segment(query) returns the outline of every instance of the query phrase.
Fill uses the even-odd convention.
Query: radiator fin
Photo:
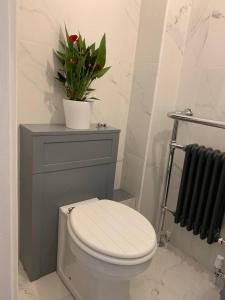
[[[175,216],[175,223],[180,223],[180,226],[185,227],[196,235],[200,234],[200,239],[206,239],[209,244],[217,241],[218,239],[222,224],[225,208],[225,153],[195,144],[186,146],[185,151],[185,156],[177,204]]]

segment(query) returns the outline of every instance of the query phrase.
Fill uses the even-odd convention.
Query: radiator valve
[[[216,259],[215,260],[214,265],[217,270],[221,270],[224,264],[224,257],[221,255],[217,255]]]
[[[225,275],[222,271],[222,270],[224,263],[224,257],[221,255],[217,255],[217,256],[214,263],[215,269],[215,273],[216,279],[221,279],[225,280]]]

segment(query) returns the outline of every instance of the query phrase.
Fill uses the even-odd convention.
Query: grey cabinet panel
[[[68,128],[64,133],[63,129],[56,134],[55,127],[53,129],[53,135],[51,135],[51,126],[48,125],[49,132],[39,133],[35,125],[30,126],[21,126],[20,150],[21,154],[20,187],[20,256],[24,267],[28,274],[30,280],[35,280],[44,275],[56,270],[58,225],[58,207],[94,197],[103,198],[112,198],[114,182],[119,133],[119,130],[110,128],[108,134],[106,130],[98,131],[97,135],[93,128],[90,132],[70,131],[68,136]]]
[[[82,135],[78,134],[71,136],[72,135],[58,136],[42,136],[34,139],[34,150],[33,169],[33,173],[47,172],[87,166],[97,164],[116,162],[116,157],[118,141],[118,134],[102,134],[102,135],[98,134]]]
[[[113,148],[112,146],[114,140],[110,139],[99,140],[79,141],[70,141],[60,142],[56,141],[50,142],[52,141],[45,142],[44,153],[44,164],[52,164],[72,162],[76,162],[92,160],[101,159],[101,160],[111,158],[112,160],[112,152]]]

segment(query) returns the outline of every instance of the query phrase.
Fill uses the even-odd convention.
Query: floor
[[[212,282],[213,277],[212,274],[208,274],[201,266],[192,259],[183,254],[176,249],[171,249],[159,248],[149,269],[144,274],[140,276],[131,283],[131,300],[214,300],[220,300],[219,291]],[[19,267],[19,300],[73,300],[73,298],[55,273],[50,274],[34,282],[30,283],[21,265]]]

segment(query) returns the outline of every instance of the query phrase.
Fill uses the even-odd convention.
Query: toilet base
[[[117,280],[111,277],[106,276],[98,273],[98,276],[92,272],[77,260],[70,248],[66,223],[67,219],[65,211],[61,210],[59,217],[59,240],[58,255],[57,272],[59,276],[73,296],[77,300],[130,300],[129,289],[129,280]]]
[[[102,274],[95,275],[78,262],[70,252],[68,246],[66,255],[64,259],[63,269],[58,268],[57,272],[60,277],[64,283],[76,300],[126,300],[130,300],[130,285],[129,280],[117,280],[110,277],[108,278]]]
[[[64,283],[70,291],[76,300],[116,300],[114,299],[121,300],[130,300],[130,286],[129,281],[124,281],[108,280],[97,278],[93,276],[88,276],[87,273],[83,276],[81,276],[81,272],[79,272],[79,277],[73,278],[73,275],[69,278],[63,274],[59,274]]]
[[[59,215],[59,225],[58,250],[57,273],[76,300],[131,300],[130,291],[130,280],[142,273],[148,268],[151,262],[151,258],[143,262],[135,264],[116,264],[103,260],[101,260],[85,251],[71,237],[70,229],[67,225],[68,215],[68,210],[69,206],[60,208]],[[78,206],[83,204],[74,204]],[[96,201],[95,199],[88,201]]]

